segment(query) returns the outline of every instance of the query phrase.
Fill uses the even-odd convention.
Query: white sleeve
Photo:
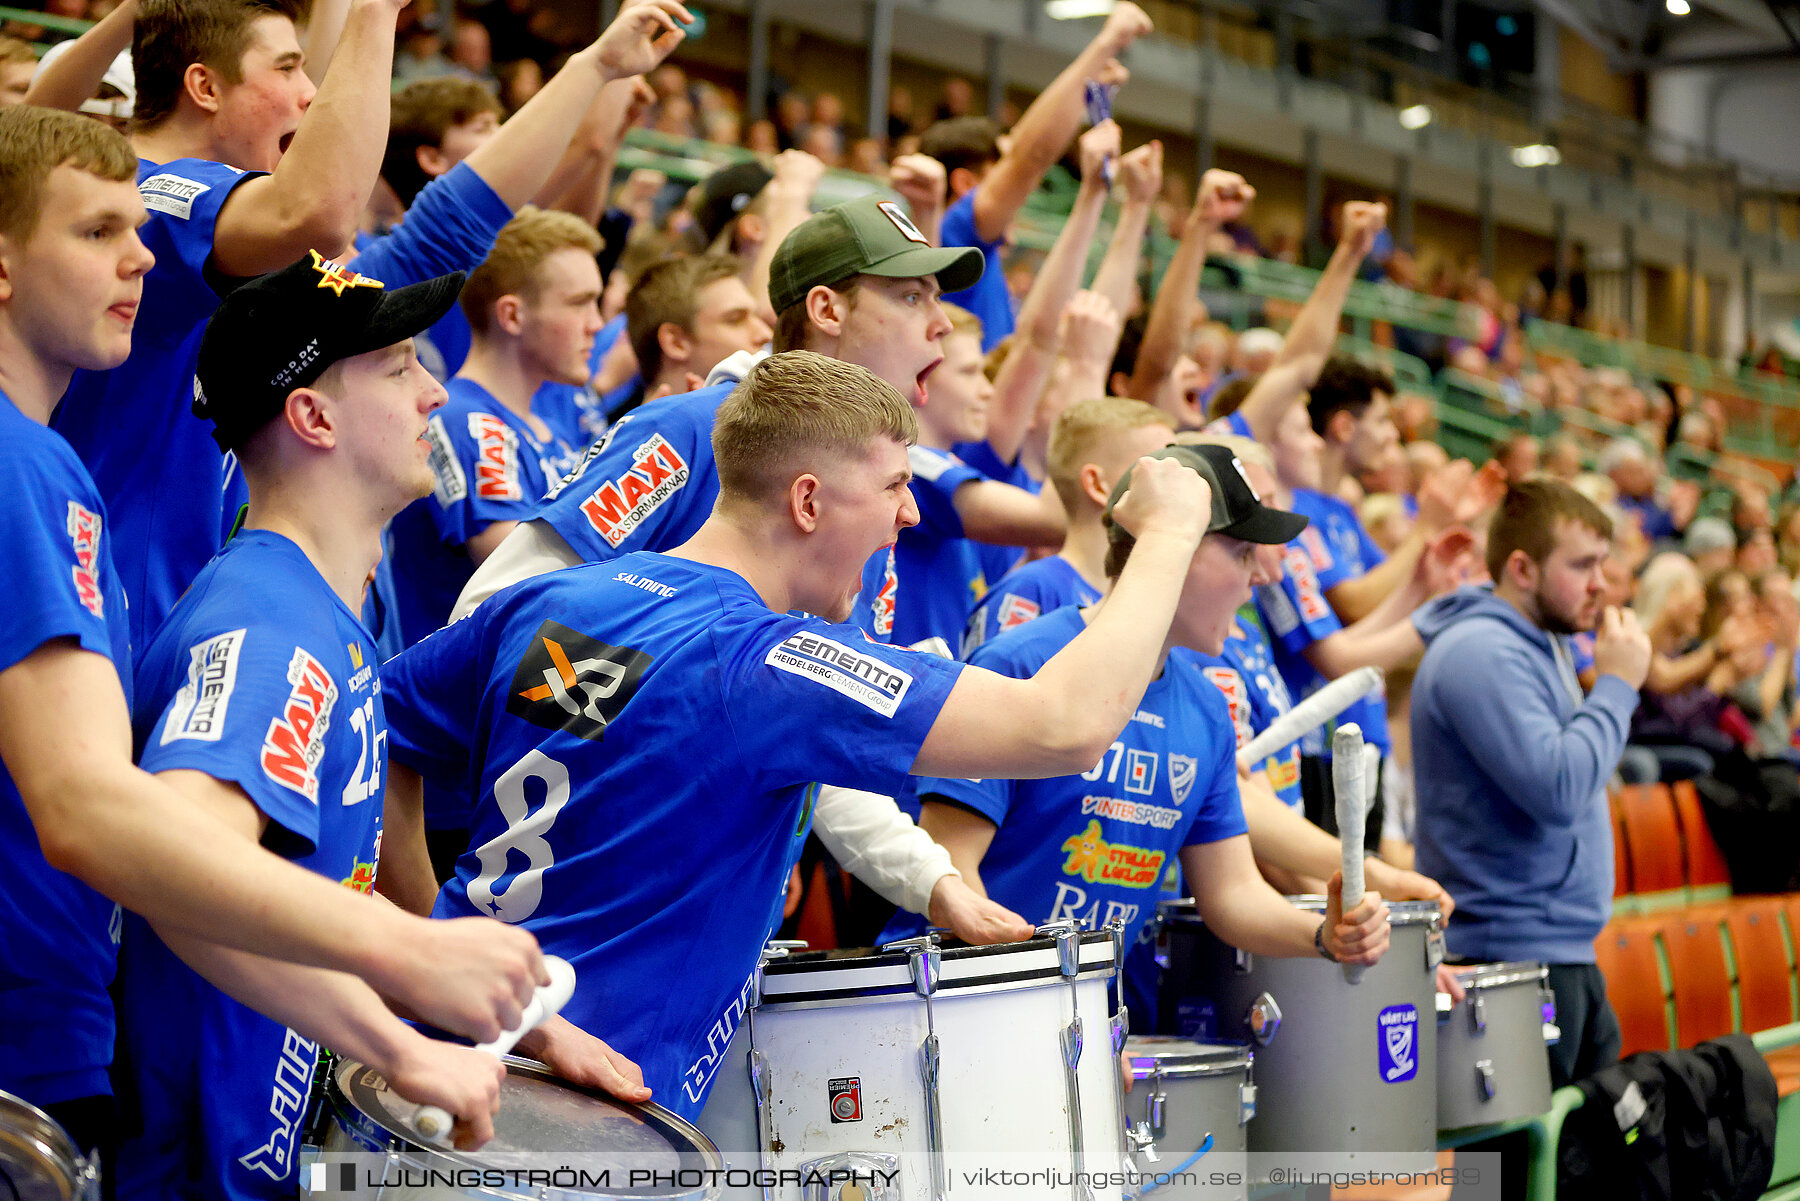
[[[536,519],[519,523],[475,571],[459,596],[449,618],[452,623],[467,616],[486,598],[511,585],[553,571],[580,564],[583,560],[548,523]]]
[[[824,784],[820,789],[814,808],[813,829],[837,862],[889,901],[912,913],[927,914],[932,890],[944,875],[958,875],[947,851],[901,812],[892,798],[868,792]]]

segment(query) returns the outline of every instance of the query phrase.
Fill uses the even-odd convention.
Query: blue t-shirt
[[[1172,654],[1124,730],[1091,772],[1034,780],[920,778],[916,787],[921,800],[946,800],[984,817],[998,827],[979,868],[989,897],[1036,923],[1082,918],[1092,929],[1122,918],[1128,944],[1146,930],[1165,882],[1179,880],[1181,848],[1214,842],[1247,832],[1237,793],[1234,732],[1222,698],[1190,660]],[[1014,678],[1029,678],[1085,629],[1080,609],[1071,605],[994,639],[972,655],[971,664]],[[904,912],[883,932],[883,941],[920,932],[924,919]]]
[[[553,432],[549,441],[539,441],[527,423],[476,382],[459,376],[447,385],[450,400],[429,419],[426,434],[435,481],[433,493],[412,503],[392,520],[377,578],[387,606],[383,624],[383,643],[396,654],[446,623],[457,598],[475,569],[464,544],[494,523],[530,520],[551,486],[578,463],[579,450]]]
[[[1016,319],[1004,274],[1002,255],[1004,240],[986,241],[981,239],[976,227],[974,204],[979,187],[972,189],[948,208],[940,224],[940,244],[945,247],[973,247],[981,250],[984,260],[984,272],[972,287],[943,296],[944,301],[956,304],[974,314],[982,322],[982,347],[984,354],[1013,332],[1016,326]]]
[[[115,971],[119,908],[85,884],[48,864],[13,777],[0,763],[0,837],[6,848],[6,870],[0,874],[0,908],[5,912],[0,957],[0,1089],[40,1106],[111,1093],[108,1071],[114,1044],[113,1007],[106,991]],[[25,415],[0,392],[0,487],[10,499],[7,535],[0,539],[0,573],[9,595],[0,609],[0,672],[13,667],[53,640],[72,639],[83,649],[112,660],[128,702],[131,689],[124,592],[110,553],[116,538],[97,488],[66,441]]]
[[[436,902],[439,917],[484,914],[531,929],[546,952],[570,959],[580,984],[562,1015],[639,1063],[659,1102],[688,1118],[699,1111],[745,1003],[745,988],[761,947],[780,922],[786,877],[809,827],[815,781],[891,794],[900,788],[962,667],[952,661],[868,641],[857,629],[770,611],[740,575],[656,553],[635,553],[522,581],[383,667],[394,757],[429,778],[454,783],[475,799],[471,843]]]
[[[1384,563],[1387,557],[1368,534],[1352,506],[1341,498],[1313,490],[1293,489],[1292,511],[1307,516],[1310,521],[1298,539],[1309,552],[1321,590],[1328,592],[1344,581],[1358,578]]]
[[[1232,435],[1253,439],[1254,435],[1248,421],[1238,409],[1229,414],[1208,423],[1203,427],[1203,432],[1211,436]],[[1214,384],[1214,391],[1226,381],[1222,379]]]
[[[1018,458],[1009,464],[1001,459],[990,443],[985,441],[954,444],[953,453],[967,465],[974,468],[988,479],[1017,487],[1035,496],[1041,493],[1044,482],[1034,478]],[[1019,565],[1027,552],[1025,547],[978,543],[978,551],[983,563],[984,574],[987,580],[997,580]]]
[[[911,488],[920,516],[918,524],[900,531],[893,551],[899,589],[893,637],[898,644],[916,647],[930,639],[941,640],[945,654],[953,653],[960,642],[971,605],[987,591],[986,567],[981,545],[966,537],[953,499],[958,488],[983,476],[947,451],[914,445],[908,452],[913,474]]]
[[[1324,595],[1310,550],[1304,538],[1297,538],[1284,548],[1282,580],[1255,588],[1255,603],[1274,651],[1274,662],[1292,698],[1305,699],[1327,682],[1303,655],[1304,648],[1344,628]],[[1300,742],[1303,755],[1330,758],[1331,737],[1338,724],[1357,722],[1366,740],[1373,743],[1386,755],[1391,749],[1384,698],[1378,694],[1358,700],[1333,721],[1306,734]]]
[[[142,650],[184,589],[219,547],[225,504],[224,456],[211,436],[211,425],[191,415],[198,345],[205,323],[219,304],[218,277],[211,264],[215,224],[228,195],[254,174],[208,160],[184,159],[161,165],[139,160],[139,190],[150,216],[138,233],[157,261],[145,279],[129,357],[117,369],[77,372],[53,419],[53,427],[67,438],[91,473],[113,524],[115,560],[130,605],[129,628],[133,647]]]
[[[1025,563],[1004,576],[974,605],[964,631],[961,654],[965,661],[981,646],[998,635],[1021,626],[1042,615],[1069,605],[1084,606],[1094,604],[1102,593],[1079,574],[1073,565],[1059,554]]]
[[[1292,700],[1274,663],[1272,650],[1253,604],[1242,607],[1219,656],[1180,648],[1170,653],[1190,655],[1225,698],[1235,730],[1237,750],[1241,750],[1259,733],[1292,708]],[[1296,740],[1251,767],[1265,772],[1277,796],[1294,809],[1302,807],[1299,760],[1300,743]]]
[[[199,574],[141,659],[133,726],[140,764],[146,771],[193,770],[238,786],[269,820],[263,846],[360,892],[373,889],[381,830],[387,735],[374,643],[299,547],[278,533],[244,530]],[[119,984],[120,1069],[143,1127],[119,1147],[120,1197],[274,1198],[294,1195],[298,1141],[318,1046],[220,992],[183,964],[140,917],[128,918]]]

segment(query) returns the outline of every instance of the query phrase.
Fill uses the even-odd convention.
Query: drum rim
[[[0,1138],[26,1152],[36,1152],[36,1158],[47,1167],[59,1171],[71,1197],[80,1197],[83,1173],[88,1161],[66,1131],[48,1113],[17,1095],[0,1090],[0,1111],[15,1112],[30,1124],[23,1129],[0,1129]]]
[[[1426,901],[1387,901],[1390,913],[1389,926],[1422,925],[1441,926],[1442,914],[1436,902]],[[1195,898],[1178,898],[1159,902],[1157,908],[1157,917],[1164,922],[1204,922],[1197,909]],[[1286,900],[1297,908],[1324,914],[1328,904],[1328,898],[1319,894],[1287,895]]]
[[[1241,1068],[1248,1068],[1254,1061],[1254,1052],[1245,1044],[1204,1041],[1172,1035],[1149,1034],[1128,1037],[1123,1051],[1135,1068],[1140,1059],[1164,1065],[1161,1072],[1165,1076],[1227,1074]]]
[[[678,1134],[692,1145],[687,1148],[674,1148],[678,1155],[697,1154],[705,1161],[701,1171],[724,1171],[722,1154],[710,1138],[690,1121],[652,1101],[636,1103],[622,1101],[600,1089],[575,1083],[558,1076],[542,1063],[509,1054],[501,1059],[510,1075],[518,1075],[562,1087],[634,1111],[665,1134]],[[467,1152],[421,1144],[410,1132],[398,1131],[378,1116],[361,1109],[343,1081],[369,1066],[349,1058],[339,1058],[331,1074],[346,1105],[385,1132],[396,1142],[387,1153],[404,1158],[417,1154],[430,1155],[453,1161],[460,1167],[477,1169],[487,1166],[478,1157],[480,1152]],[[663,1201],[688,1194],[662,1194],[604,1193],[591,1196],[619,1199],[651,1195]]]
[[[941,998],[1007,991],[1063,982],[1109,979],[1119,971],[1110,931],[1080,931],[1077,972],[1073,977],[1062,975],[1055,939],[1041,938],[993,946],[944,948],[934,996]],[[771,961],[764,968],[758,1009],[766,1011],[820,1007],[845,1001],[895,999],[918,996],[908,968],[912,952],[898,949],[865,955],[824,958],[827,952],[810,952]],[[999,962],[1030,955],[1041,961],[1036,966],[1008,971],[982,970],[984,959]],[[846,982],[830,985],[833,976],[842,976]]]
[[[1492,963],[1450,966],[1466,989],[1489,989],[1524,983],[1541,983],[1547,979],[1547,966],[1537,961],[1504,961]]]

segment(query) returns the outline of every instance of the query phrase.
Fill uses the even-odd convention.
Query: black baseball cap
[[[721,167],[698,185],[699,197],[693,212],[696,224],[707,245],[715,241],[735,217],[756,198],[773,178],[772,172],[759,161],[752,159]]]
[[[1220,533],[1252,544],[1282,545],[1297,537],[1308,524],[1308,517],[1265,505],[1246,474],[1239,458],[1227,447],[1219,445],[1192,445],[1180,444],[1157,449],[1148,457],[1178,461],[1198,472],[1210,484],[1212,513],[1206,533]],[[1110,519],[1114,507],[1129,489],[1132,473],[1128,469],[1115,486],[1108,501],[1106,516]],[[1108,520],[1109,539],[1130,536],[1129,531]]]
[[[229,292],[206,325],[199,350],[193,414],[214,424],[213,437],[223,450],[231,451],[278,414],[292,390],[311,384],[336,362],[399,343],[428,329],[455,305],[466,275],[461,271],[395,289],[311,252],[290,266],[246,281]]]

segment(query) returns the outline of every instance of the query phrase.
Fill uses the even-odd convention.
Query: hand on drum
[[[459,1150],[475,1150],[490,1140],[494,1135],[493,1118],[499,1109],[501,1084],[506,1073],[504,1064],[495,1057],[472,1047],[415,1036],[399,1053],[386,1072],[390,1086],[402,1096],[423,1106],[436,1106],[455,1116],[454,1143]]]
[[[1342,871],[1333,874],[1329,883],[1324,941],[1326,947],[1340,963],[1372,965],[1379,961],[1389,944],[1389,909],[1378,892],[1365,892],[1359,904],[1346,914],[1344,907]]]
[[[517,1053],[542,1062],[557,1075],[575,1084],[598,1088],[624,1101],[639,1103],[650,1100],[652,1090],[643,1084],[643,1073],[639,1066],[604,1042],[559,1016],[552,1016],[523,1036],[514,1047]]]
[[[1439,964],[1436,970],[1436,991],[1448,994],[1454,1003],[1460,1003],[1466,995],[1466,990],[1457,974],[1446,964]]]
[[[380,993],[419,1018],[445,1030],[479,1042],[490,1042],[517,1025],[538,986],[551,980],[535,938],[528,932],[485,917],[444,920],[419,919],[415,936],[394,943],[379,975],[369,978]]]
[[[1397,867],[1377,858],[1370,858],[1365,863],[1365,883],[1387,899],[1398,901],[1427,901],[1436,903],[1446,923],[1455,908],[1455,901],[1438,882],[1417,872]]]
[[[949,929],[962,941],[970,945],[989,945],[1023,940],[1032,936],[1035,927],[1017,914],[975,891],[959,875],[947,874],[939,879],[931,894],[928,917],[933,925]]]

